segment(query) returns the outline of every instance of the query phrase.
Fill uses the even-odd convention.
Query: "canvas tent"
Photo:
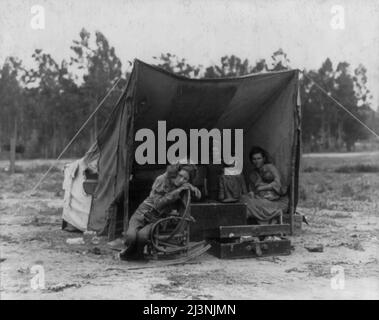
[[[135,131],[147,127],[157,133],[157,121],[166,121],[167,129],[180,128],[188,133],[190,129],[225,129],[244,129],[244,174],[251,170],[251,165],[248,160],[248,153],[251,146],[256,145],[263,147],[270,153],[281,174],[290,199],[289,214],[293,217],[297,201],[298,178],[300,151],[300,135],[299,70],[294,70],[255,74],[239,77],[215,79],[190,79],[173,74],[135,59],[133,70],[126,87],[97,138],[96,146],[98,182],[95,192],[91,197],[91,204],[87,206],[88,210],[87,229],[101,232],[105,230],[109,222],[109,209],[122,194],[123,198],[119,207],[124,218],[124,226],[127,227],[127,219],[131,214],[133,194],[134,190],[130,186],[131,176],[148,169],[154,169],[154,165],[142,166],[137,165],[134,160],[134,152],[137,144],[134,140]]]

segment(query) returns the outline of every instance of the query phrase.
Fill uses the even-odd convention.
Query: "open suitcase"
[[[290,234],[290,224],[258,225],[246,225],[246,205],[238,203],[231,204],[213,203],[203,204],[191,204],[191,215],[195,218],[196,222],[191,228],[190,235],[191,241],[205,239],[211,246],[209,252],[220,259],[247,258],[276,255],[289,255],[291,252],[291,242],[285,236]]]

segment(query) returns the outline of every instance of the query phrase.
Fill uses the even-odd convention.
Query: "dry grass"
[[[355,165],[347,165],[341,166],[335,169],[335,172],[340,173],[372,173],[379,172],[379,167],[378,165],[364,164],[357,164]]]
[[[379,161],[379,152],[372,152],[370,153],[342,153],[316,154],[307,154],[303,155],[301,162],[301,172],[308,172],[319,171],[334,172],[339,171],[343,173],[344,169],[347,170],[345,173],[359,172],[379,172],[374,170],[378,169]]]
[[[40,169],[36,168],[35,170],[29,170],[23,169],[25,173],[17,173],[10,175],[4,171],[0,172],[0,178],[4,183],[0,183],[0,197],[8,193],[15,193],[17,194],[30,192],[40,179],[45,172]],[[52,170],[40,185],[37,191],[47,193],[53,195],[51,196],[57,195],[62,196],[63,170]]]
[[[300,179],[300,193],[299,197],[300,201],[299,206],[307,208],[352,211],[362,211],[377,212],[379,200],[379,195],[376,190],[379,190],[379,165],[379,154],[355,156],[353,153],[351,156],[341,157],[339,154],[334,157],[332,155],[312,157],[313,156],[303,157],[302,161]]]

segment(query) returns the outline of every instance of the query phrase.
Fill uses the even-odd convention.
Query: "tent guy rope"
[[[316,82],[311,78],[303,71],[302,74],[306,77],[319,89],[333,101],[346,112],[363,126],[371,133],[377,138],[379,138],[379,134],[378,134],[369,127],[358,118],[351,112],[338,101],[329,93],[324,89]]]
[[[63,155],[81,132],[96,113],[100,108],[113,90],[117,85],[121,79],[120,77],[108,91],[107,93],[98,105],[87,119],[82,125],[73,137],[59,155],[53,162],[46,172],[44,174],[33,188],[30,193],[29,195],[33,195],[34,193],[45,178],[46,178],[49,173],[54,167],[56,163]]]

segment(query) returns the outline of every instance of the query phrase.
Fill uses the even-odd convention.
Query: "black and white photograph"
[[[232,317],[240,314],[239,300],[379,300],[379,0],[373,0],[107,0],[0,0],[0,300],[141,300],[133,314],[153,318],[205,317]],[[185,308],[174,303],[182,300],[186,301]]]

